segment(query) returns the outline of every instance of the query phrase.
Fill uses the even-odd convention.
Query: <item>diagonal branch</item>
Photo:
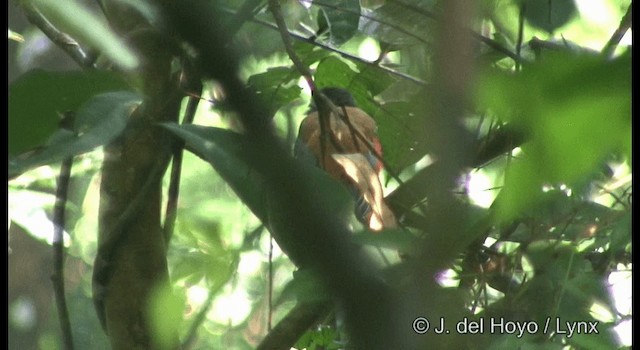
[[[428,83],[420,79],[396,70],[383,66],[377,64],[359,57],[340,50],[331,46],[317,41],[313,38],[310,38],[294,32],[289,31],[288,34],[293,39],[313,45],[323,49],[337,54],[346,59],[371,66],[390,74],[413,83],[419,86],[428,86]],[[251,21],[271,29],[280,31],[277,25],[254,17]],[[235,12],[230,10],[222,10],[225,12],[235,14]]]
[[[269,8],[276,22],[277,29],[280,33],[286,52],[296,68],[305,79],[311,90],[315,95],[316,89],[315,84],[314,84],[311,72],[307,66],[302,61],[297,55],[293,47],[290,35],[290,33],[287,28],[286,23],[282,14],[280,4],[278,0],[269,0]]]
[[[79,43],[69,36],[58,29],[29,1],[21,1],[20,3],[29,22],[37,27],[55,44],[64,51],[82,68],[94,68],[93,58],[88,55],[80,46]]]
[[[621,20],[619,26],[613,34],[603,49],[601,53],[603,57],[610,58],[613,54],[617,46],[627,31],[631,28],[632,22],[632,4],[630,4],[628,8],[626,13]]]

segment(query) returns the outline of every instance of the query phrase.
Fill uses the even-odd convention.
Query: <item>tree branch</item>
[[[314,96],[317,90],[313,81],[312,75],[309,69],[300,59],[297,55],[293,47],[290,36],[290,32],[288,30],[283,16],[281,10],[280,5],[278,0],[269,0],[269,8],[276,22],[276,25],[279,32],[286,51],[290,59],[296,68],[305,79],[311,90]]]
[[[322,320],[323,317],[328,314],[333,306],[331,302],[299,302],[267,335],[258,346],[256,350],[290,349],[305,332]]]
[[[632,22],[632,4],[630,4],[625,15],[622,18],[618,28],[614,32],[610,39],[604,47],[601,52],[602,56],[607,58],[611,58],[617,46],[627,31],[631,28]]]
[[[29,22],[39,28],[51,41],[65,52],[82,68],[94,68],[93,58],[88,55],[73,38],[57,29],[30,1],[19,1]]]
[[[287,219],[286,226],[279,226],[279,221],[270,221],[271,230],[277,242],[297,265],[317,271],[335,297],[344,306],[346,326],[352,337],[352,343],[355,349],[371,349],[410,348],[409,331],[400,317],[404,310],[401,302],[381,279],[371,260],[360,250],[354,249],[347,226],[337,221],[328,211],[331,205],[326,197],[317,195],[317,188],[310,181],[309,169],[303,167],[293,159],[282,142],[276,137],[267,112],[237,76],[237,59],[227,47],[229,39],[218,26],[218,15],[211,3],[192,0],[178,4],[166,3],[165,12],[173,29],[199,52],[202,70],[206,77],[216,79],[225,86],[230,104],[235,107],[244,126],[251,166],[264,180],[265,191],[269,198],[269,207],[272,213]]]
[[[177,209],[179,197],[179,190],[181,175],[182,163],[184,148],[184,141],[178,141],[174,143],[173,154],[173,158],[171,168],[169,186],[167,196],[167,201],[163,231],[165,242],[170,242],[174,229],[175,223],[177,216]],[[186,90],[188,91],[189,97],[182,124],[185,125],[192,124],[194,119],[203,89],[202,82],[198,79],[190,66],[190,63],[186,63],[185,66],[190,68],[184,70]]]
[[[65,216],[65,209],[67,201],[67,195],[73,160],[73,156],[66,159],[62,162],[58,179],[53,219],[54,232],[52,248],[53,248],[53,273],[51,277],[62,335],[63,348],[67,350],[74,349],[70,320],[65,294],[64,265],[64,238]]]

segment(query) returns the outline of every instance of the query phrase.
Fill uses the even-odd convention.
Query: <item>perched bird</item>
[[[359,220],[375,231],[396,226],[396,218],[384,202],[382,187],[378,175],[383,168],[383,164],[379,159],[382,155],[382,148],[377,135],[377,127],[374,119],[357,107],[353,96],[346,90],[339,88],[331,87],[319,90],[336,106],[342,116],[336,115],[336,109],[328,111],[326,117],[321,117],[317,107],[313,102],[307,116],[301,123],[294,151],[295,158],[313,161],[316,165],[322,168],[332,177],[348,186],[356,201],[355,213]]]

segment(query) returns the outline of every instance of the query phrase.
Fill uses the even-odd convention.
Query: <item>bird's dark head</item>
[[[332,101],[333,104],[339,107],[356,107],[355,99],[353,97],[350,92],[345,89],[336,87],[328,87],[319,90],[323,94]],[[310,107],[311,111],[317,111],[317,107],[313,101],[312,102]]]

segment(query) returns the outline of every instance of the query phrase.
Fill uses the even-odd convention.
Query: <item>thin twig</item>
[[[494,40],[486,37],[482,35],[471,30],[469,30],[473,38],[474,38],[498,52],[499,52],[510,58],[518,64],[528,63],[525,59],[521,57],[519,53],[515,53],[504,47],[500,44]]]
[[[293,47],[290,34],[287,28],[286,23],[282,14],[279,1],[275,0],[269,0],[269,8],[276,22],[277,29],[280,33],[286,52],[296,68],[301,74],[304,77],[312,92],[316,91],[315,85],[313,81],[311,71],[300,59],[297,55]]]
[[[94,63],[92,58],[80,47],[79,43],[69,36],[58,29],[29,1],[21,1],[20,3],[29,22],[37,27],[56,45],[68,54],[77,64],[83,68],[94,68]]]
[[[602,192],[609,195],[614,198],[614,206],[616,202],[617,203],[623,206],[623,208],[627,209],[628,205],[623,201],[622,196],[620,196],[616,195],[613,191],[609,189],[605,186],[599,185],[601,184],[596,184],[596,185],[600,190]]]
[[[293,39],[307,43],[337,54],[346,59],[371,66],[379,69],[385,72],[423,87],[429,85],[428,83],[420,79],[384,66],[381,66],[373,62],[371,62],[359,57],[340,50],[329,45],[319,42],[312,38],[309,38],[294,32],[289,31],[288,34]],[[251,21],[274,30],[280,30],[276,24],[256,18],[252,18]],[[225,9],[224,11],[227,13],[235,14],[235,12],[231,10]]]
[[[516,54],[519,58],[520,56],[524,33],[524,20],[526,9],[526,3],[523,2],[520,9],[519,13],[518,24],[518,30],[516,46]],[[516,60],[515,70],[518,71],[520,70],[520,62]]]
[[[269,252],[268,259],[269,263],[268,268],[268,280],[269,278],[268,287],[268,314],[267,331],[271,331],[272,327],[273,305],[273,278],[274,274],[273,269],[273,251],[274,247],[273,242],[273,237],[269,233]]]
[[[163,234],[167,244],[172,237],[177,216],[177,210],[179,195],[179,190],[181,175],[183,153],[185,142],[182,140],[177,142],[173,150],[173,158],[170,176],[169,186],[167,196],[167,204],[165,214],[165,221],[163,229]],[[202,83],[196,79],[191,83],[197,85],[193,87],[195,91],[190,91],[190,95],[185,112],[185,115],[182,124],[185,125],[192,124],[200,99],[199,97],[202,93]],[[188,76],[186,80],[192,80],[192,76]]]
[[[618,27],[602,50],[601,55],[606,58],[611,58],[617,46],[627,31],[631,28],[632,22],[632,4],[630,4]]]
[[[325,158],[327,136],[332,136],[331,129],[329,123],[329,112],[335,109],[333,103],[320,92],[316,88],[310,69],[304,64],[295,51],[292,44],[290,33],[287,28],[286,23],[282,14],[280,5],[278,0],[269,0],[269,8],[276,22],[277,28],[280,34],[286,51],[290,59],[293,63],[295,67],[305,79],[312,93],[312,97],[318,109],[320,132],[320,164],[323,169],[325,168]]]
[[[356,14],[360,17],[368,19],[394,29],[402,33],[407,36],[415,39],[420,42],[424,44],[431,44],[425,40],[421,37],[397,25],[363,13],[324,2],[313,0],[301,0],[304,2],[313,5],[330,8],[336,10],[347,13]]]
[[[52,243],[54,264],[53,267],[53,274],[51,276],[62,335],[63,348],[67,350],[74,349],[70,320],[65,294],[64,277],[64,240],[65,210],[73,157],[68,157],[62,163],[58,180],[53,219],[54,228],[53,245]]]

